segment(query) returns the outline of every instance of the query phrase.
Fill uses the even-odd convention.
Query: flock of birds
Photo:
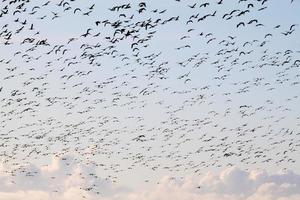
[[[2,163],[15,167],[6,172],[12,176],[28,172],[23,170],[26,164],[54,156],[61,157],[72,154],[78,163],[85,163],[105,172],[109,180],[118,181],[118,177],[140,167],[155,171],[179,174],[192,173],[199,174],[207,169],[239,165],[244,167],[263,166],[267,163],[280,167],[296,166],[300,147],[300,114],[299,110],[300,72],[300,53],[295,40],[299,34],[297,21],[287,21],[283,24],[272,24],[264,17],[275,3],[268,0],[205,1],[169,0],[160,4],[153,1],[110,2],[113,6],[102,8],[107,4],[90,0],[84,3],[74,0],[47,1],[29,0],[2,0],[0,4],[0,44],[1,48],[0,63],[0,156]],[[292,0],[285,5],[292,9],[298,3]],[[99,192],[91,186],[84,189],[93,192]],[[55,35],[55,27],[59,33]]]

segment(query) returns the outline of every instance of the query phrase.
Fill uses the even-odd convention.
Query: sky
[[[230,0],[216,1],[202,1],[186,0],[116,1],[76,0],[12,2],[4,0],[0,4],[0,132],[0,199],[53,199],[57,200],[80,199],[134,200],[175,199],[226,199],[269,200],[300,199],[300,170],[299,166],[300,130],[299,87],[300,81],[299,0],[289,1]]]

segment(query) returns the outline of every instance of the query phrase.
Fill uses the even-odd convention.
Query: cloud
[[[101,178],[96,175],[96,168],[86,165],[78,164],[73,157],[66,156],[64,157],[54,157],[49,165],[38,167],[32,164],[28,164],[24,166],[18,166],[12,169],[1,165],[0,168],[0,200],[12,200],[16,199],[29,200],[49,200],[63,200],[92,199],[99,199],[99,195],[106,196],[112,193],[126,191],[123,187],[119,187],[114,185],[108,180]]]
[[[18,191],[14,193],[6,192],[0,192],[0,199],[7,200],[18,200],[22,199],[27,200],[25,199],[39,200],[43,200],[41,199],[48,200],[48,199],[50,200],[49,194],[47,192],[39,191]]]
[[[105,200],[164,200],[168,199],[177,200],[254,200],[286,200],[290,199],[295,200],[300,200],[300,176],[291,171],[282,172],[275,174],[269,174],[264,170],[253,170],[249,172],[234,167],[226,169],[216,175],[209,171],[203,178],[191,177],[187,177],[181,181],[167,176],[162,178],[159,185],[149,190],[137,191],[121,195],[123,196],[116,195]]]
[[[97,177],[95,168],[79,164],[71,157],[63,157],[65,158],[54,157],[52,161],[48,166],[38,167],[32,164],[8,171],[4,166],[0,166],[0,200],[13,200],[17,199],[28,200],[78,200],[83,199],[96,200],[100,199],[109,200],[165,200],[169,199],[176,200],[272,200],[300,200],[300,175],[290,171],[281,172],[274,174],[270,174],[265,170],[259,170],[245,171],[234,167],[226,169],[217,174],[209,172],[203,177],[199,177],[187,176],[183,179],[178,179],[168,176],[162,177],[158,184],[148,189],[140,190],[130,189],[118,186],[105,179]]]

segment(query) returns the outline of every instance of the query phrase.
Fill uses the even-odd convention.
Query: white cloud
[[[100,199],[109,200],[166,200],[170,199],[175,200],[270,200],[300,200],[300,176],[292,171],[282,172],[275,174],[269,174],[264,170],[253,170],[249,172],[233,167],[216,174],[209,172],[204,177],[195,177],[189,176],[179,180],[168,176],[162,177],[158,184],[149,189],[141,190],[130,190],[125,187],[120,187],[96,176],[95,168],[79,165],[70,157],[66,157],[62,159],[55,157],[49,166],[39,168],[33,165],[29,165],[18,170],[14,170],[14,175],[8,174],[5,167],[1,165],[0,172],[0,200],[15,200],[19,199],[26,200],[78,200],[83,199],[96,200]]]
[[[109,200],[164,200],[168,199],[177,200],[254,200],[286,200],[290,199],[295,200],[300,200],[300,176],[290,171],[287,172],[270,175],[264,170],[253,170],[249,172],[233,167],[225,170],[216,175],[210,172],[201,178],[195,178],[188,177],[183,180],[177,180],[170,177],[163,177],[161,180],[159,185],[150,190],[140,191],[136,191],[121,195],[123,196],[117,195],[106,199]]]
[[[0,192],[0,199],[7,200],[21,200],[19,199],[25,200],[29,199],[34,200],[50,200],[49,194],[47,192],[39,191],[18,191],[13,193],[11,192]]]

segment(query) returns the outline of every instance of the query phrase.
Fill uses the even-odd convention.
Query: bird
[[[241,22],[237,24],[236,27],[239,28],[241,26],[245,26],[245,23],[243,22]]]

